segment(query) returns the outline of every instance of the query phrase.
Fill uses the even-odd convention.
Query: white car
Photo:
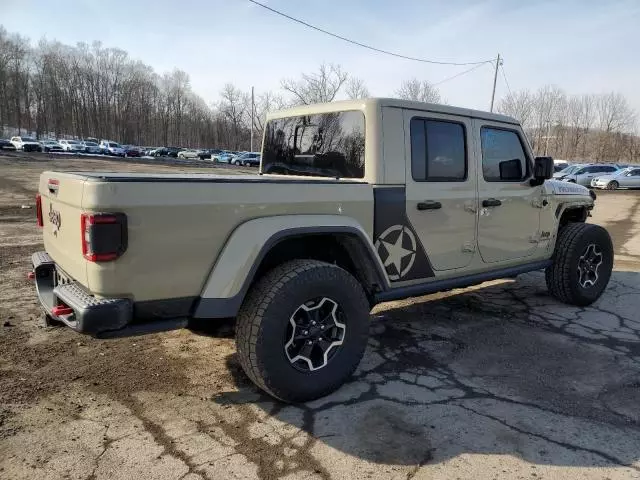
[[[102,154],[116,156],[125,157],[126,153],[122,146],[116,142],[108,140],[101,140],[99,147]]]
[[[610,190],[615,190],[619,188],[640,188],[640,167],[631,167],[629,168],[623,169],[610,175],[601,176],[593,179],[591,183],[591,187]]]
[[[177,157],[177,158],[188,159],[194,159],[199,158],[199,156],[200,150],[189,149],[187,150],[182,150],[178,152]]]
[[[83,141],[82,144],[86,153],[101,153],[98,143],[90,141]]]
[[[593,178],[604,175],[611,174],[619,170],[616,166],[609,164],[591,164],[587,165],[581,165],[576,168],[570,167],[554,174],[553,178],[564,182],[573,183],[585,186],[590,186]]]
[[[40,151],[42,147],[41,148],[41,144],[31,137],[25,136],[15,136],[11,138],[10,143],[14,146],[16,150],[29,151]]]
[[[81,153],[85,151],[85,149],[81,142],[74,140],[63,140],[65,139],[57,141],[62,147],[64,151],[74,153]]]

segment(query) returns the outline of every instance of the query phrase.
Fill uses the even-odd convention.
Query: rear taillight
[[[38,227],[43,227],[42,203],[42,199],[40,194],[36,194],[36,209],[37,223]]]
[[[81,215],[81,229],[82,251],[83,257],[92,262],[102,262],[115,260],[123,254],[127,247],[127,219],[126,215],[121,213],[99,214],[88,214],[86,213]]]

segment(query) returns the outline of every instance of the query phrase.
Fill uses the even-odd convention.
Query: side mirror
[[[552,157],[536,157],[534,161],[534,170],[533,174],[532,185],[541,185],[545,180],[553,177],[554,167],[554,162]]]
[[[511,160],[503,161],[499,163],[500,179],[503,181],[521,181],[523,177],[522,164],[520,159],[513,159]]]

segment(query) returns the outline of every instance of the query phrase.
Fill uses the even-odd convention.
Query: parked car
[[[47,152],[61,152],[64,150],[62,146],[60,143],[54,140],[45,140],[41,142],[40,141],[41,145],[42,151]]]
[[[12,143],[16,150],[21,150],[26,152],[29,151],[41,151],[41,147],[40,143],[31,137],[25,136],[13,136],[10,141]]]
[[[0,150],[6,149],[11,150],[16,150],[15,146],[9,140],[5,139],[0,139]]]
[[[122,147],[125,152],[125,156],[128,157],[141,157],[142,153],[139,147],[134,146],[130,145],[123,145]]]
[[[76,140],[71,140],[63,139],[58,141],[58,142],[62,147],[65,152],[76,153],[85,153],[85,148],[81,142]]]
[[[98,143],[88,140],[86,140],[81,142],[82,147],[83,146],[85,154],[86,153],[97,154],[101,153],[101,151]]]
[[[235,155],[231,152],[227,151],[223,151],[218,154],[212,155],[211,157],[214,162],[221,163],[231,163],[231,161],[234,156]]]
[[[198,158],[201,151],[200,150],[190,149],[186,149],[178,152],[177,157],[177,158],[188,159],[193,159]]]
[[[591,187],[610,190],[615,190],[619,188],[640,188],[640,167],[630,167],[618,171],[611,174],[602,176],[592,179]]]
[[[555,160],[554,158],[554,173],[557,172],[558,172],[568,167],[569,165],[570,164],[566,161],[562,160]]]
[[[120,144],[116,142],[108,140],[101,140],[99,147],[102,153],[106,155],[116,156],[123,157],[125,156],[125,151]]]
[[[202,160],[208,160],[212,159],[212,155],[220,154],[223,151],[219,149],[204,149],[199,152],[198,157]]]
[[[232,162],[234,165],[253,166],[259,166],[260,164],[261,154],[258,152],[247,152],[234,157]]]
[[[180,152],[184,149],[177,147],[163,147],[156,149],[153,154],[153,156],[158,157],[166,156],[170,157],[177,158],[179,152]]]
[[[581,166],[569,172],[557,177],[558,174],[554,174],[554,178],[566,182],[574,183],[585,186],[591,186],[591,180],[599,174],[607,174],[619,171],[616,166],[609,164],[590,164]],[[565,170],[559,173],[565,172]]]

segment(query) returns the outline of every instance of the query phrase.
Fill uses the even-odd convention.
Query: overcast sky
[[[570,93],[597,93],[615,91],[625,94],[634,108],[640,112],[640,1],[540,0],[430,1],[422,0],[326,0],[315,2],[296,0],[263,0],[270,6],[324,28],[374,46],[411,56],[457,62],[485,60],[500,54],[504,57],[504,68],[512,90],[535,89],[545,84],[556,84]],[[347,72],[364,79],[373,96],[392,96],[402,80],[414,77],[436,83],[469,67],[429,65],[390,57],[365,50],[299,25],[243,0],[0,0],[0,22],[7,30],[38,39],[44,37],[70,44],[100,40],[106,46],[119,47],[161,72],[177,68],[189,73],[193,90],[209,101],[215,101],[223,85],[229,81],[244,89],[255,86],[257,92],[278,89],[280,79],[316,69],[321,62],[340,64]],[[493,73],[489,64],[439,86],[443,96],[450,104],[488,110]],[[498,97],[506,93],[505,81],[500,77],[498,83]]]

